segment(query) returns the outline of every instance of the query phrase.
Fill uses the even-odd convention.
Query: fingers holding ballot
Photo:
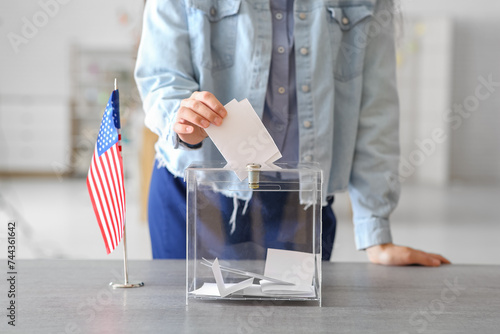
[[[176,121],[173,128],[183,142],[193,145],[195,145],[199,143],[208,136],[204,129],[208,128],[212,123],[219,127],[227,115],[227,111],[224,107],[212,93],[204,91],[199,92],[197,91],[192,94],[189,98],[182,100],[177,115]]]

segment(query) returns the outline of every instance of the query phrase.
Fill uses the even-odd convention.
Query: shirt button
[[[281,20],[283,18],[283,14],[280,12],[279,12],[275,14],[275,18],[278,20]]]
[[[304,161],[307,162],[312,162],[312,157],[311,155],[307,155],[304,157]]]
[[[306,93],[310,91],[310,89],[309,85],[302,85],[302,91]]]
[[[348,18],[344,16],[342,19],[342,24],[346,25],[349,24],[349,19]]]
[[[210,11],[210,15],[213,16],[215,16],[217,12],[215,8],[216,7],[211,7]]]
[[[303,125],[305,128],[310,128],[312,124],[310,121],[305,121],[304,120]]]
[[[285,52],[285,48],[283,46],[279,46],[277,49],[278,53],[283,54]]]
[[[301,20],[305,20],[307,16],[305,13],[301,13],[300,12],[299,17]]]
[[[307,55],[308,53],[308,48],[303,47],[303,48],[300,49],[300,53],[303,55]]]
[[[280,87],[279,86],[278,91],[280,94],[284,94],[285,92],[285,88],[284,87]]]

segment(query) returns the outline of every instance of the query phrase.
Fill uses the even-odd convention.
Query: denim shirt
[[[399,111],[395,72],[395,55],[392,2],[369,0],[294,0],[294,38],[297,88],[296,92],[299,128],[299,159],[305,162],[318,161],[323,172],[323,206],[327,197],[348,189],[352,204],[356,246],[360,250],[374,245],[392,242],[388,217],[397,204],[399,196],[399,183],[387,175],[397,175],[399,159]],[[146,125],[160,137],[156,145],[157,156],[175,176],[182,177],[187,166],[194,161],[224,160],[208,137],[200,149],[190,150],[179,144],[179,139],[172,129],[181,100],[187,98],[195,91],[211,91],[223,105],[231,100],[248,98],[257,113],[262,117],[268,83],[272,46],[272,20],[269,0],[148,0],[145,7],[143,31],[136,64],[135,77],[144,105]]]

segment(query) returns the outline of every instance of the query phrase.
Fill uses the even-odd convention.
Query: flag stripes
[[[125,215],[125,204],[123,174],[122,162],[118,147],[118,142],[110,148],[110,149],[100,156],[94,153],[87,180],[87,185],[92,203],[106,248],[108,254],[114,250],[121,240],[123,233],[123,223]]]

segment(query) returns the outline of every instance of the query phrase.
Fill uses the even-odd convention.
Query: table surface
[[[129,281],[142,280],[146,285],[141,288],[112,290],[108,282],[122,280],[123,267],[120,261],[26,260],[19,263],[17,268],[16,327],[7,325],[7,282],[3,278],[0,287],[0,308],[2,312],[0,333],[384,333],[500,333],[500,266],[448,265],[439,268],[409,267],[387,267],[364,263],[323,263],[323,307],[313,306],[298,302],[244,301],[210,301],[190,300],[189,305],[185,305],[185,261],[176,260],[129,261]]]

